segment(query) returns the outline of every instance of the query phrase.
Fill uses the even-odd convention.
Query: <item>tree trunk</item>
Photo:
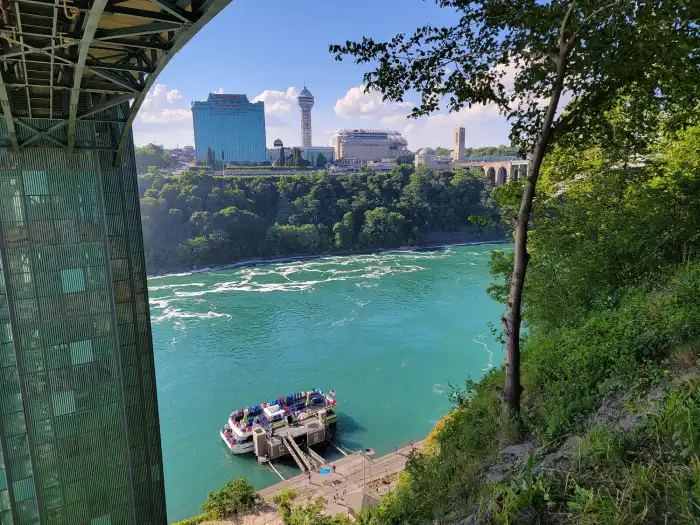
[[[503,325],[506,342],[506,373],[504,389],[505,407],[511,414],[517,414],[520,410],[520,399],[522,390],[520,372],[520,338],[522,295],[529,256],[527,249],[528,226],[538,177],[547,146],[551,137],[553,121],[563,88],[563,83],[566,71],[569,48],[568,43],[561,42],[557,63],[557,71],[552,93],[540,134],[533,154],[532,167],[525,183],[516,225],[515,240],[514,265],[506,316],[501,319]]]

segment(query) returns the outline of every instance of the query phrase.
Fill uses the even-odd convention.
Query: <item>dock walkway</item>
[[[378,457],[371,456],[367,457],[357,452],[327,464],[332,472],[324,475],[317,472],[305,473],[290,478],[258,491],[266,502],[285,489],[294,489],[298,495],[296,503],[314,501],[320,497],[324,497],[326,501],[325,510],[328,515],[347,514],[354,495],[361,493],[364,485],[373,493],[379,495],[385,494],[394,488],[398,479],[398,474],[404,470],[412,446],[405,446],[397,451]],[[277,511],[272,505],[266,505],[265,509],[257,513],[238,519],[235,523],[239,525],[282,525],[282,520]],[[206,522],[204,525],[230,525],[233,521]],[[412,448],[419,449],[425,444],[425,440],[415,441]],[[331,470],[335,465],[335,473]]]

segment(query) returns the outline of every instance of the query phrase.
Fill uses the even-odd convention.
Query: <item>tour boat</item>
[[[318,413],[322,410],[326,411],[326,424],[331,425],[337,423],[335,392],[331,389],[328,394],[319,389],[313,389],[309,391],[299,392],[251,407],[234,411],[230,415],[226,424],[220,430],[221,437],[233,454],[241,454],[253,451],[253,430],[257,428],[279,428],[291,423],[302,421]]]
[[[221,429],[220,433],[221,437],[232,453],[237,454],[252,452],[254,448],[252,436],[253,436],[253,432],[246,429],[241,429],[237,427],[231,428],[228,423]]]

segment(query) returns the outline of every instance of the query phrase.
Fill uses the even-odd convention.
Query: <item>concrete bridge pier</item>
[[[150,321],[131,125],[160,73],[176,53],[227,4],[230,0],[156,0],[68,2],[30,0],[13,2],[5,17],[0,49],[0,307],[0,523],[14,525],[166,525],[166,514]]]
[[[84,123],[79,130],[85,141],[92,135],[92,148],[69,153],[59,148],[26,149],[16,153],[0,148],[0,393],[0,409],[4,423],[0,425],[0,446],[4,453],[8,508],[0,511],[0,522],[19,524],[57,523],[86,524],[162,524],[166,522],[152,344],[135,162],[131,137],[118,166],[114,167],[115,152],[98,149],[101,140],[92,123]]]

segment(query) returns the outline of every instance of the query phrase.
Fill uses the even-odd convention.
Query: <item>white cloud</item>
[[[413,107],[413,103],[403,102],[382,101],[382,95],[378,92],[373,90],[365,92],[366,86],[362,85],[360,86],[351,88],[343,97],[337,100],[334,109],[335,115],[344,118],[353,118],[378,119],[387,124],[394,124],[399,123],[405,119]]]
[[[156,84],[152,91],[149,91],[138,113],[137,120],[147,124],[171,124],[190,121],[192,117],[191,112],[184,99],[183,95],[176,89],[168,90],[164,84]]]
[[[476,146],[497,145],[508,142],[509,127],[495,105],[478,106],[451,113],[440,113],[415,119],[407,118],[415,104],[407,101],[400,103],[382,100],[381,94],[375,91],[365,92],[365,85],[349,89],[345,96],[337,100],[334,109],[335,115],[345,120],[361,120],[364,127],[389,127],[399,130],[408,141],[409,148],[415,151],[425,146],[452,148],[454,127],[461,126],[467,128],[467,145]],[[506,83],[512,85],[510,78]]]
[[[509,143],[510,126],[504,116],[500,114],[498,106],[491,104],[477,105],[454,112],[443,112],[416,119],[409,119],[402,132],[409,143],[409,148],[415,151],[424,146],[453,148],[454,129],[461,126],[465,127],[467,147],[495,146]],[[508,93],[512,92],[517,68],[513,66],[498,67],[503,74],[500,80]],[[398,122],[394,116],[382,118],[383,122]],[[442,102],[441,107],[445,108],[447,100]],[[451,72],[446,70],[446,75]]]
[[[168,103],[174,103],[179,100],[182,100],[183,98],[182,94],[176,89],[168,91],[167,91],[166,95],[166,99]]]
[[[164,84],[156,84],[152,90],[148,93],[139,111],[134,124],[134,140],[137,145],[143,145],[151,142],[169,147],[181,146],[193,143],[192,116],[189,103],[178,89],[168,89]]]
[[[223,87],[220,87],[213,92],[216,94],[223,94],[224,92],[224,91]]]
[[[415,151],[426,146],[452,148],[454,128],[458,126],[465,126],[467,146],[477,147],[509,143],[508,136],[510,127],[504,117],[500,115],[495,105],[477,106],[450,113],[440,113],[416,119],[407,118],[414,106],[412,102],[400,102],[383,101],[381,94],[375,91],[364,93],[365,85],[349,89],[345,95],[336,102],[334,112],[340,128],[348,124],[344,121],[360,121],[357,126],[368,127],[389,127],[399,130],[407,140],[409,149]],[[506,87],[512,86],[512,73],[507,71],[503,81]]]
[[[297,101],[298,93],[295,87],[288,87],[286,91],[274,90],[265,90],[251,100],[254,102],[263,101],[265,105],[265,113],[267,142],[270,147],[274,141],[279,138],[287,145],[298,145],[300,141],[299,130],[298,132],[299,113],[297,105]]]
[[[313,116],[314,145],[326,145],[331,132],[337,128],[357,125],[359,127],[390,127],[401,131],[408,141],[410,150],[415,150],[425,146],[451,148],[455,126],[465,126],[467,133],[467,145],[475,147],[507,143],[510,126],[493,106],[478,106],[453,113],[442,113],[416,119],[406,119],[413,106],[410,102],[401,103],[383,102],[379,93],[373,92],[365,94],[363,86],[350,88],[344,97],[337,100],[333,111],[320,105],[314,107]],[[190,105],[191,97],[177,89],[170,89],[159,83],[149,93],[140,110],[134,125],[134,136],[137,146],[153,142],[169,147],[194,143]],[[268,146],[278,137],[288,146],[300,144],[299,113],[297,102],[297,90],[292,86],[283,91],[271,89],[264,90],[251,100],[265,102],[267,137]]]
[[[298,94],[295,87],[289,87],[286,91],[272,90],[265,90],[253,99],[253,102],[263,101],[265,105],[265,111],[266,115],[274,115],[287,114],[291,112],[292,106],[296,102]]]

